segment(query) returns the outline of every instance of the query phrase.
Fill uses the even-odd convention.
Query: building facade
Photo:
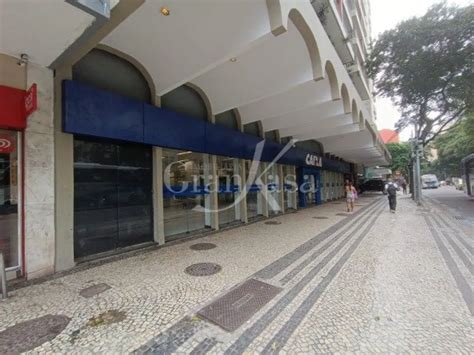
[[[369,9],[367,1],[298,1],[270,0],[209,2],[122,0],[104,1],[108,8],[96,8],[97,1],[1,1],[3,41],[0,45],[0,156],[3,182],[1,188],[0,248],[7,262],[8,277],[34,278],[75,267],[78,263],[153,243],[162,244],[198,233],[241,225],[250,221],[340,198],[344,195],[344,179],[354,179],[361,167],[386,164],[390,159],[375,126],[371,84],[363,70],[370,30]],[[354,34],[350,41],[337,35],[335,25]]]

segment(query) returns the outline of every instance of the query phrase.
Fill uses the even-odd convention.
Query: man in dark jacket
[[[394,183],[390,177],[385,187],[385,190],[388,196],[390,211],[391,213],[395,213],[396,207],[396,198],[397,194],[398,186],[395,182]]]

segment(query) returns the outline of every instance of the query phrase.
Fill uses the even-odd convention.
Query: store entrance
[[[107,142],[75,138],[74,145],[74,253],[76,258],[87,256],[153,240],[152,171],[152,149],[146,146],[135,144]]]
[[[297,174],[298,184],[300,188],[298,192],[299,205],[303,208],[313,205],[321,203],[321,170],[314,168],[299,168]]]
[[[10,269],[19,267],[19,260],[20,240],[18,230],[18,166],[17,133],[15,132],[0,130],[0,250],[3,254],[5,261],[5,268]]]

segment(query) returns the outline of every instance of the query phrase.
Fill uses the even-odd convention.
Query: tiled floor
[[[47,315],[62,315],[70,318],[69,324],[57,337],[34,349],[34,353],[122,353],[134,351],[164,353],[308,353],[347,352],[364,353],[413,352],[468,353],[473,346],[472,315],[466,297],[472,285],[472,270],[468,268],[472,259],[472,236],[459,231],[454,235],[455,221],[447,219],[445,224],[439,226],[432,220],[437,212],[418,208],[408,198],[400,198],[398,214],[389,214],[387,199],[379,194],[360,198],[355,213],[348,217],[336,215],[344,211],[345,205],[332,203],[275,218],[282,224],[268,225],[263,221],[196,240],[144,253],[15,291],[10,299],[0,303],[0,331],[24,321]],[[281,291],[234,332],[228,332],[196,315],[202,308],[234,287],[251,278],[279,287]],[[211,276],[190,276],[183,271],[190,265],[203,262],[219,264],[223,270]],[[214,243],[218,247],[208,250],[190,250],[190,246],[200,242]],[[80,294],[85,288],[99,284],[107,284],[87,289],[88,299]]]

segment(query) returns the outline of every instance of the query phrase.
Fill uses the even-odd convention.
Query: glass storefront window
[[[163,186],[164,222],[164,233],[168,240],[172,240],[174,236],[178,237],[181,234],[204,229],[206,225],[206,212],[196,209],[197,206],[205,207],[205,202],[207,194],[204,188],[205,183],[204,178],[205,171],[204,166],[204,158],[203,154],[186,151],[182,151],[170,149],[163,149],[162,162],[164,188]]]
[[[15,132],[0,130],[0,249],[4,256],[6,269],[19,266],[19,254],[20,246],[18,228],[18,162],[17,133]]]
[[[219,181],[218,206],[219,210],[219,224],[223,225],[231,223],[237,220],[237,208],[240,206],[235,206],[234,202],[235,202],[240,183],[239,178],[236,173],[238,172],[238,159],[219,156],[217,158],[217,173]]]
[[[74,138],[74,253],[76,258],[91,255],[153,240],[152,168],[152,155],[150,147],[137,144],[119,143]]]
[[[294,209],[293,202],[293,193],[297,193],[295,191],[296,187],[293,185],[296,184],[296,178],[295,171],[293,166],[285,166],[283,167],[284,179],[284,202],[286,209]]]
[[[279,166],[273,163],[267,172],[268,189],[269,205],[269,214],[277,214],[281,211],[280,200],[280,191],[282,187],[279,174]]]
[[[246,172],[247,180],[247,193],[246,197],[247,201],[247,216],[249,220],[263,214],[263,200],[261,192],[262,186],[255,181],[249,181],[250,171],[252,165],[252,161],[245,161]],[[261,170],[260,167],[260,163],[258,163],[258,167],[254,178],[258,178]]]

